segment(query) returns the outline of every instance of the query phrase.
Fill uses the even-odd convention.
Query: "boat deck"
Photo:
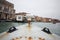
[[[60,37],[54,34],[48,34],[40,30],[42,30],[43,29],[34,25],[31,25],[31,28],[28,27],[27,24],[26,25],[18,26],[18,27],[16,27],[17,29],[17,30],[11,33],[6,33],[5,31],[4,33],[0,34],[0,40],[59,40],[60,38]],[[33,27],[32,27],[33,26]]]

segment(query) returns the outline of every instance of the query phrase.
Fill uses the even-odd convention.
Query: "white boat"
[[[41,28],[35,25],[30,25],[30,27],[28,27],[28,24],[27,24],[20,26],[16,27],[12,27],[7,31],[0,34],[0,40],[60,40],[60,36],[57,35],[47,31],[48,30],[50,29],[46,29],[47,32],[44,31],[44,28]],[[33,27],[32,28],[32,26],[33,26]],[[15,30],[14,31],[14,29],[15,29]]]

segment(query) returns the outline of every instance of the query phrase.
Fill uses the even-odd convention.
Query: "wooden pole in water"
[[[30,21],[31,23],[31,18],[28,18],[28,27],[29,31],[31,28],[31,24]]]

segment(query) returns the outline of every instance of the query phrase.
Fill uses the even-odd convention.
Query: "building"
[[[52,19],[52,22],[55,23],[60,23],[60,20],[56,19]]]
[[[42,17],[36,16],[35,16],[35,20],[39,22],[42,22]]]
[[[26,16],[28,13],[24,12],[19,12],[21,13],[16,13],[15,16],[15,20],[20,21],[27,21]]]
[[[45,22],[51,22],[53,20],[50,18],[43,18],[42,21]]]
[[[0,0],[0,20],[9,20],[14,19],[15,13],[14,4],[11,3],[5,0]]]

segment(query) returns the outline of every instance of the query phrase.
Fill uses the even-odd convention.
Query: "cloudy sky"
[[[14,4],[14,9],[15,7],[16,12],[27,12],[32,14],[33,15],[37,15],[42,17],[46,17],[53,18],[60,19],[60,0],[7,0],[10,2]]]

